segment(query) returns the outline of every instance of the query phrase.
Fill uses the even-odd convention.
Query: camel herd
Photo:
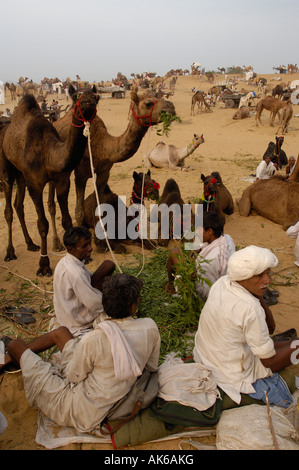
[[[66,115],[52,124],[43,114],[33,94],[25,93],[10,119],[0,120],[0,180],[3,184],[6,202],[5,209],[5,217],[8,229],[8,243],[5,261],[16,259],[12,233],[13,215],[12,200],[13,184],[17,184],[14,206],[21,225],[28,250],[33,251],[41,250],[37,275],[53,275],[48,256],[47,243],[49,223],[46,217],[43,202],[43,193],[45,186],[49,183],[49,199],[48,204],[53,232],[53,250],[59,250],[63,248],[57,234],[56,225],[56,210],[54,197],[56,193],[62,217],[62,225],[65,230],[71,226],[72,222],[68,207],[68,199],[71,172],[75,174],[76,198],[75,218],[78,225],[86,223],[86,211],[89,206],[94,208],[94,195],[91,203],[85,202],[85,190],[88,179],[92,177],[89,151],[85,131],[90,132],[91,150],[99,200],[103,202],[114,197],[108,186],[109,175],[113,165],[131,158],[137,151],[149,128],[159,123],[163,112],[175,116],[175,108],[172,102],[159,98],[150,92],[140,95],[135,92],[131,92],[131,110],[127,127],[123,134],[117,137],[110,135],[103,121],[97,114],[97,105],[99,98],[95,87],[83,87],[77,90],[70,84],[69,93],[73,105]],[[284,231],[297,220],[299,203],[299,161],[288,181],[278,176],[251,184],[236,203],[240,215],[248,216],[253,208],[263,216],[283,226]],[[145,166],[172,169],[186,169],[185,160],[204,140],[202,135],[194,134],[192,142],[181,148],[161,142],[145,156]],[[213,206],[222,216],[233,213],[234,205],[231,195],[222,182],[220,175],[215,173],[207,177],[203,175],[204,193],[207,198],[212,195]],[[261,114],[264,109],[270,111],[270,126],[274,123],[275,116],[281,111],[280,126],[285,133],[292,114],[290,102],[274,96],[260,99],[256,108],[256,124],[261,123]],[[26,187],[35,206],[41,243],[41,247],[34,244],[30,236],[25,222],[24,201]],[[210,106],[202,93],[196,91],[192,98],[191,114],[195,105],[200,99],[209,111]],[[168,201],[167,188],[172,188],[181,203],[179,192],[170,181],[164,188],[163,198]],[[221,93],[214,86],[210,93],[216,95],[215,104]],[[199,99],[192,99],[196,96],[202,95]]]

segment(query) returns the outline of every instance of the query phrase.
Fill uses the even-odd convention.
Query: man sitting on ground
[[[286,374],[283,375],[288,382],[289,390],[277,372],[292,364],[291,357],[297,345],[298,358],[299,350],[299,343],[290,341],[274,342],[269,335],[274,332],[275,324],[272,313],[263,300],[263,296],[270,281],[269,274],[270,269],[278,264],[277,258],[270,250],[254,246],[249,246],[234,253],[228,261],[227,275],[223,276],[212,286],[209,297],[201,313],[197,332],[195,337],[194,360],[206,366],[212,371],[212,375],[217,384],[230,398],[236,404],[240,404],[246,396],[256,399],[265,401],[264,391],[267,391],[270,404],[275,404],[281,406],[288,406],[292,401],[291,393],[295,391],[294,377],[289,381]]]
[[[103,285],[103,305],[109,318],[99,324],[78,342],[66,327],[61,327],[43,335],[26,345],[23,340],[13,340],[7,345],[6,364],[14,360],[21,366],[26,396],[30,406],[39,408],[44,414],[60,426],[72,426],[80,432],[87,432],[100,428],[101,423],[114,404],[125,396],[145,368],[151,371],[157,371],[160,351],[160,336],[157,326],[151,318],[133,318],[139,304],[142,281],[128,274],[117,274],[107,278]],[[50,364],[44,361],[36,354],[56,344],[61,351],[61,366],[66,378],[60,377]]]
[[[277,165],[272,163],[270,155],[269,157],[268,155],[258,166],[256,172],[256,180],[263,179],[268,179],[275,174],[276,168],[277,170]]]
[[[220,277],[226,273],[228,259],[235,250],[235,246],[231,236],[223,233],[224,222],[217,212],[205,212],[203,215],[203,224],[202,243],[199,249],[195,251],[198,253],[196,260],[197,271],[199,275],[204,271],[203,277],[207,278],[212,284]],[[173,248],[170,253],[167,264],[168,278],[166,289],[171,292],[175,292],[174,284],[176,272],[176,266],[179,261],[179,249]],[[196,283],[196,289],[200,297],[205,301],[208,296],[211,287],[205,281]]]
[[[106,277],[112,274],[115,268],[115,264],[111,261],[105,260],[93,274],[85,267],[85,262],[89,260],[92,251],[91,240],[92,239],[90,231],[84,227],[73,227],[66,231],[63,238],[64,245],[67,250],[67,254],[58,263],[55,268],[53,282],[54,296],[53,296],[55,315],[50,323],[50,329],[59,326],[66,326],[73,335],[80,335],[92,328],[94,321],[105,317],[105,314],[102,303],[102,295],[101,291],[103,282]]]

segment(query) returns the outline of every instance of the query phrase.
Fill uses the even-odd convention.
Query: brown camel
[[[189,227],[184,225],[185,222],[191,226],[194,224],[194,215],[191,210],[191,220],[184,221],[184,202],[181,196],[179,187],[176,181],[171,178],[166,181],[159,204],[157,217],[158,227],[158,244],[161,246],[168,246],[170,240],[179,237],[183,237],[185,232]]]
[[[198,90],[192,97],[191,104],[191,115],[195,115],[195,111],[194,109],[197,102],[198,104],[198,111],[200,107],[202,110],[203,104],[209,112],[212,112],[208,103],[205,98],[205,96],[204,92]]]
[[[275,118],[277,114],[277,112],[279,116],[279,111],[285,107],[289,102],[289,100],[283,101],[280,99],[275,97],[269,96],[267,96],[259,101],[256,106],[257,113],[256,114],[256,124],[257,126],[259,121],[261,125],[262,124],[261,119],[261,114],[264,109],[270,111],[270,126],[273,127],[274,125]]]
[[[113,136],[109,133],[102,119],[98,116],[91,122],[90,131],[91,150],[93,161],[94,170],[96,175],[96,185],[100,201],[109,178],[110,170],[115,163],[125,161],[130,158],[137,152],[142,140],[150,126],[158,124],[161,118],[161,111],[175,115],[175,110],[174,106],[171,102],[160,99],[156,99],[151,93],[146,93],[140,96],[133,92],[131,94],[131,116],[127,127],[123,134],[117,137]],[[89,151],[88,146],[81,161],[75,171],[76,197],[76,202],[75,217],[78,225],[82,225],[84,214],[84,200],[85,190],[88,179],[92,177]],[[71,124],[72,114],[69,112],[62,118],[53,124],[63,138],[68,134]],[[49,209],[52,215],[52,224],[56,249],[60,249],[55,224],[55,213],[54,188],[52,184],[49,190]],[[71,171],[68,174],[64,173],[61,185],[65,186],[70,177]],[[69,217],[67,206],[67,199],[68,191],[65,194],[65,210]]]
[[[240,215],[245,217],[249,216],[252,210],[254,210],[263,217],[277,224],[281,225],[285,231],[298,220],[299,194],[299,155],[295,167],[288,181],[281,176],[274,176],[266,180],[258,180],[246,188],[241,197],[236,202]]]
[[[213,172],[207,176],[201,174],[201,178],[204,186],[204,190],[202,198],[203,206],[204,211],[217,211],[225,223],[225,214],[229,215],[233,214],[234,210],[234,203],[231,194],[223,183],[219,172]]]
[[[67,135],[62,139],[55,128],[43,115],[33,95],[29,94],[24,96],[15,111],[3,139],[1,160],[6,168],[12,165],[18,172],[17,180],[19,193],[19,207],[17,211],[22,227],[25,223],[22,213],[25,188],[27,186],[31,197],[34,203],[38,217],[38,228],[41,239],[41,256],[37,275],[52,275],[47,251],[48,222],[45,216],[43,201],[43,191],[46,184],[51,180],[56,187],[58,201],[63,215],[65,206],[64,190],[69,181],[64,184],[61,191],[61,176],[65,172],[70,172],[77,166],[83,155],[88,140],[83,134],[83,126],[85,122],[93,119],[96,113],[96,109],[99,98],[95,89],[80,89],[79,93],[71,86],[69,90],[73,100],[72,124]],[[4,176],[8,188],[5,192],[6,200],[5,214],[10,236],[12,220],[12,211],[11,204],[12,178],[7,172]],[[9,238],[6,257],[7,261],[16,258],[11,238]],[[63,216],[62,223],[65,230],[71,226],[71,219]]]
[[[126,249],[122,244],[137,244],[140,246],[141,242],[140,235],[134,241],[129,238],[127,231],[128,224],[136,217],[138,217],[138,213],[133,218],[130,214],[121,198],[110,190],[108,184],[106,184],[102,196],[101,204],[110,205],[111,214],[103,214],[103,223],[111,249],[116,253],[125,253]],[[146,199],[158,200],[159,196],[159,184],[151,178],[150,169],[146,174],[133,172],[134,184],[130,201],[130,205],[136,206]],[[89,228],[95,228],[99,221],[99,217],[96,215],[97,201],[95,191],[84,200],[84,214],[83,225]],[[101,238],[97,238],[96,233],[94,239],[98,252],[108,251],[107,243],[102,229],[100,228]],[[156,249],[156,243],[143,238],[143,244],[146,249]],[[104,219],[108,219],[108,223],[113,223],[112,232],[110,234]],[[124,231],[124,227],[126,227],[125,233],[120,234],[120,230]],[[125,219],[118,220],[122,214]]]

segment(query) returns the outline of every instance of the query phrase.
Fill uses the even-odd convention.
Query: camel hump
[[[173,178],[167,180],[164,188],[164,192],[176,192],[180,193],[179,187],[177,183]]]
[[[34,109],[40,110],[40,108],[35,98],[32,94],[25,94],[19,104],[22,108],[26,108],[29,112],[30,111]]]

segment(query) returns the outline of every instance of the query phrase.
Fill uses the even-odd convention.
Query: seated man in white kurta
[[[256,180],[263,179],[268,179],[275,174],[276,167],[275,166],[271,160],[271,156],[267,156],[258,166],[256,172]]]
[[[54,296],[53,296],[55,315],[50,323],[50,329],[60,326],[66,326],[73,335],[81,335],[92,328],[93,322],[101,316],[105,316],[102,300],[101,286],[106,276],[111,275],[115,268],[114,262],[108,260],[104,261],[93,274],[84,264],[89,259],[92,251],[90,231],[84,227],[73,227],[65,232],[63,241],[68,253],[58,263],[55,269],[53,282]]]
[[[80,341],[74,338],[66,327],[61,327],[43,335],[27,345],[21,340],[13,340],[7,345],[6,364],[13,359],[21,366],[26,397],[30,405],[39,409],[58,425],[75,427],[79,432],[88,432],[100,428],[101,423],[113,405],[128,393],[135,381],[145,368],[151,371],[157,371],[160,351],[160,336],[156,323],[150,318],[133,318],[139,304],[142,281],[128,274],[117,274],[107,278],[103,286],[103,306],[110,319],[100,323],[92,330],[84,335]],[[59,377],[49,363],[43,361],[36,353],[55,345],[62,351],[62,367],[65,372],[65,378]]]
[[[241,394],[248,394],[252,397],[264,400],[264,396],[256,395],[260,379],[267,379],[277,372],[291,364],[291,356],[296,346],[296,340],[291,347],[290,342],[274,343],[269,334],[274,333],[275,323],[271,312],[263,300],[263,296],[270,281],[269,274],[270,269],[278,264],[277,258],[270,250],[254,246],[250,246],[234,253],[229,260],[227,274],[219,279],[212,287],[207,301],[201,313],[197,332],[195,337],[194,360],[201,363],[210,369],[213,377],[219,387],[238,405],[241,401]],[[277,384],[269,384],[270,389],[276,393],[276,387],[281,384],[277,375],[273,379],[277,380]],[[287,397],[292,401],[286,388]]]

